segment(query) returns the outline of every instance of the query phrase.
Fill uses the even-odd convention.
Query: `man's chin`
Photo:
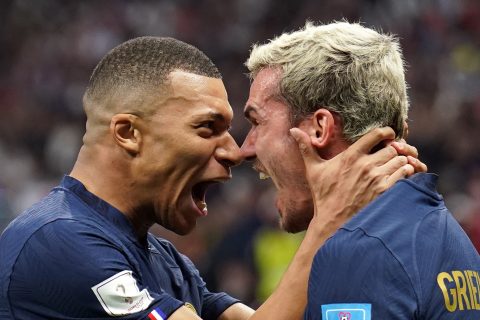
[[[279,213],[280,218],[279,220],[280,228],[284,230],[289,233],[296,233],[306,231],[313,216],[313,207],[311,201],[297,202],[299,201],[283,202],[286,205],[281,205],[282,203],[281,201],[277,201],[277,209]]]
[[[185,226],[176,226],[169,230],[181,236],[183,236],[187,235],[192,232],[195,227],[195,224],[191,225]]]
[[[290,225],[292,224],[286,225],[280,222],[280,227],[285,231],[289,233],[294,234],[305,231],[307,228],[308,227],[303,227],[295,225]]]
[[[279,218],[279,224],[281,229],[289,233],[295,234],[307,230],[309,223],[311,219],[287,219],[288,215],[284,215]]]
[[[182,236],[187,235],[193,231],[196,226],[196,220],[190,221],[186,220],[180,221],[177,220],[170,224],[160,223],[158,223],[168,230],[178,235]]]

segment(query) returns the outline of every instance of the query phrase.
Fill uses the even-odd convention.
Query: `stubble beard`
[[[290,199],[288,199],[287,202],[281,210],[280,215],[279,222],[281,229],[289,233],[296,233],[304,231],[308,228],[310,222],[313,216],[313,204],[311,201],[307,201],[301,202]]]

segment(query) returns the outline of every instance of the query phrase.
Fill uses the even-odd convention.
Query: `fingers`
[[[391,145],[397,150],[398,154],[400,154],[406,156],[411,156],[415,158],[418,158],[418,151],[416,147],[410,145],[403,141],[396,141],[391,143]]]
[[[376,146],[380,143],[385,140],[395,140],[395,133],[393,129],[389,127],[384,127],[382,128],[378,128],[374,129],[366,134],[357,141],[352,145],[352,149],[356,150],[361,153],[368,153]]]
[[[394,143],[381,149],[370,156],[372,164],[377,165],[381,165],[396,157],[398,151],[398,156],[402,156],[407,158],[408,162],[414,169],[415,173],[423,172],[427,172],[428,168],[426,164],[419,160],[415,155],[416,153],[418,156],[418,152],[416,148],[407,144],[402,144],[404,145],[400,147],[401,151],[400,152],[398,147],[394,147]]]
[[[373,165],[379,166],[383,165],[392,159],[398,156],[397,150],[394,147],[390,146],[385,146],[376,152],[372,154],[368,155],[368,158],[369,156]],[[405,156],[405,163],[407,162]]]
[[[391,175],[399,169],[404,166],[408,164],[408,160],[407,157],[403,156],[396,156],[391,159],[378,167],[374,169],[379,176],[387,176]]]
[[[374,169],[373,170],[373,176],[377,177],[375,184],[376,185],[375,189],[380,193],[386,190],[395,184],[399,180],[407,177],[413,174],[415,170],[413,166],[409,162],[408,158],[404,156],[398,156],[394,157],[384,164]]]
[[[389,188],[395,184],[399,180],[410,176],[416,172],[426,172],[426,167],[423,163],[416,159],[410,156],[407,157],[403,156],[396,156],[383,165],[376,169],[375,168],[377,176],[382,176],[386,177],[384,181],[380,187],[380,190],[385,190]]]
[[[405,164],[399,168],[388,177],[387,176],[386,183],[386,189],[390,188],[392,186],[398,181],[411,175],[414,173],[414,168],[413,166],[409,164]]]
[[[407,156],[409,164],[415,169],[415,172],[427,172],[428,168],[427,165],[418,159],[419,154],[417,148],[408,144],[403,140],[404,141],[395,142],[391,143],[391,146],[395,148],[399,154],[406,156]]]
[[[411,156],[407,156],[408,162],[414,169],[414,170],[416,173],[423,172],[427,172],[428,170],[428,169],[427,165],[422,162],[418,159],[415,158]]]
[[[301,154],[304,161],[306,165],[312,162],[318,162],[322,160],[316,151],[311,142],[310,138],[307,133],[306,133],[300,129],[296,128],[291,128],[290,133],[297,143]]]

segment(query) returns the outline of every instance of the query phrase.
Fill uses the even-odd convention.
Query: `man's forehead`
[[[280,67],[265,67],[258,72],[252,82],[251,87],[252,89],[264,91],[271,91],[278,92],[279,88],[279,84],[282,77],[282,71]]]
[[[281,71],[277,68],[272,68],[271,67],[260,70],[254,79],[250,87],[250,92],[248,100],[244,109],[245,113],[248,107],[250,109],[255,109],[259,108],[262,104],[273,98],[278,98],[279,94],[279,81],[281,78]]]
[[[168,75],[170,86],[172,96],[180,95],[184,95],[190,98],[194,98],[198,95],[205,96],[205,95],[219,98],[221,99],[228,100],[226,89],[221,78],[214,78],[180,70],[175,70]]]
[[[179,70],[177,70],[170,73],[169,77],[170,83],[170,88],[168,96],[168,100],[179,100],[188,101],[192,103],[191,107],[194,108],[193,112],[206,114],[212,112],[233,113],[232,109],[228,101],[228,96],[224,85],[222,79],[209,77]]]

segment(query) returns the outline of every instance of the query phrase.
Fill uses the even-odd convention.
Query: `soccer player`
[[[169,243],[147,232],[155,222],[178,234],[185,234],[195,228],[196,220],[208,214],[205,194],[209,185],[231,179],[230,168],[242,161],[242,153],[228,131],[233,115],[220,74],[209,58],[196,48],[171,38],[142,37],[123,43],[108,53],[95,68],[83,98],[87,121],[83,144],[73,169],[51,193],[12,222],[0,237],[0,319],[7,319],[166,319],[172,320],[193,319],[297,319],[301,317],[306,300],[306,284],[313,256],[320,245],[356,210],[405,175],[417,169],[391,149],[384,149],[370,154],[371,149],[384,139],[393,137],[391,129],[380,129],[366,136],[336,160],[323,163],[324,173],[339,173],[337,178],[317,182],[319,203],[322,208],[313,219],[305,238],[282,282],[272,296],[256,312],[224,293],[210,293],[193,264]],[[340,176],[344,170],[364,171],[369,163],[375,163],[379,169],[378,173],[361,176]],[[374,186],[363,193],[351,192],[352,186],[362,189],[365,185]],[[415,154],[414,148],[404,145],[406,154]],[[349,192],[349,197],[338,197]]]
[[[399,44],[395,38],[355,24],[340,22],[326,25],[307,24],[305,28],[291,33],[285,33],[266,44],[253,47],[247,63],[253,81],[244,113],[253,125],[242,147],[245,157],[255,161],[253,166],[263,176],[270,176],[278,191],[277,205],[284,230],[292,232],[304,230],[315,213],[320,210],[318,193],[309,190],[318,183],[321,161],[333,158],[373,128],[387,126],[394,128],[396,140],[404,136],[408,107],[403,65]],[[408,179],[402,180],[377,198],[338,230],[318,251],[314,259],[308,285],[308,305],[305,312],[305,319],[343,320],[390,319],[480,319],[480,258],[474,247],[446,207],[441,196],[435,191],[436,175],[419,173]],[[348,170],[342,174],[357,176],[380,169],[372,165],[364,171]],[[368,186],[362,190],[353,185],[351,191],[337,196],[339,200],[375,186]]]

